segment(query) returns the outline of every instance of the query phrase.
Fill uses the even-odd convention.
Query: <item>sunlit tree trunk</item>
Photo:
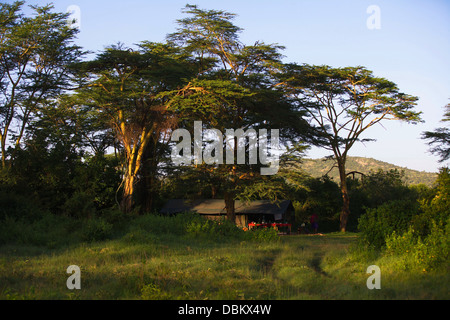
[[[134,194],[135,190],[135,182],[136,178],[134,176],[130,175],[131,176],[126,176],[124,179],[124,186],[123,197],[121,203],[121,210],[126,213],[130,213],[133,209],[134,202],[133,199]]]
[[[121,205],[122,212],[129,213],[133,210],[134,204],[134,199],[136,188],[137,178],[142,166],[143,156],[146,150],[149,141],[151,137],[152,130],[143,129],[141,133],[139,138],[139,142],[135,141],[133,145],[127,144],[125,148],[127,155],[127,163],[126,170],[124,176],[124,186],[123,197]],[[121,126],[123,130],[122,132],[124,135],[124,141],[132,141],[127,136],[126,126]]]

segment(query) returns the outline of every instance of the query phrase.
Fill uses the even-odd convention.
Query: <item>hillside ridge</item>
[[[361,157],[348,157],[346,165],[346,169],[347,173],[355,171],[367,174],[374,171],[382,170],[384,171],[397,170],[405,173],[404,181],[408,185],[424,184],[431,187],[435,182],[437,177],[437,173],[414,170],[371,158]],[[328,173],[328,176],[338,183],[339,180],[339,174],[337,168],[333,168],[334,160],[322,158],[320,159],[315,159],[305,158],[299,166],[300,168],[313,177],[320,177]]]

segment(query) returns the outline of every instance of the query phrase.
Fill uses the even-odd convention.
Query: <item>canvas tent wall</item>
[[[239,201],[235,201],[236,224],[242,226],[246,226],[251,222],[292,222],[294,215],[294,209],[291,201],[286,200],[275,203],[268,200],[260,200],[251,202]],[[195,212],[210,219],[219,219],[226,216],[225,200],[219,199],[188,200],[182,199],[173,199],[168,201],[161,211],[162,214],[175,214],[185,212]]]

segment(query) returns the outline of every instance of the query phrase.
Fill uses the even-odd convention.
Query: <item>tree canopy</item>
[[[400,92],[396,84],[383,78],[375,77],[372,72],[363,67],[334,68],[327,66],[315,66],[290,64],[285,67],[285,71],[281,76],[285,83],[286,89],[299,108],[306,110],[307,114],[323,141],[321,147],[331,151],[339,169],[343,206],[341,216],[341,231],[345,231],[349,214],[349,205],[350,201],[346,184],[347,176],[345,165],[349,151],[357,141],[371,141],[363,137],[363,133],[373,126],[383,121],[390,120],[400,120],[415,123],[420,121],[420,112],[413,111],[418,98]]]
[[[184,18],[177,20],[177,29],[162,42],[143,41],[131,47],[120,43],[107,46],[93,58],[86,58],[83,49],[74,44],[78,30],[67,23],[68,13],[54,13],[52,5],[31,7],[33,14],[27,17],[22,11],[23,0],[10,4],[0,3],[0,130],[2,162],[2,181],[17,186],[19,182],[36,195],[55,199],[52,210],[92,199],[97,209],[118,205],[123,213],[154,211],[171,193],[193,198],[203,197],[223,198],[228,220],[235,222],[235,200],[300,198],[313,187],[320,191],[322,182],[310,180],[304,172],[293,170],[292,162],[300,164],[305,150],[314,145],[331,151],[339,169],[343,208],[340,216],[341,230],[345,231],[350,208],[345,162],[354,143],[371,140],[364,136],[370,127],[387,120],[399,120],[414,123],[421,121],[420,114],[414,110],[418,98],[401,92],[395,83],[375,75],[362,66],[339,68],[284,63],[283,46],[275,43],[269,44],[260,40],[249,44],[243,43],[241,34],[245,31],[234,23],[235,14],[220,10],[202,9],[195,5],[186,5],[183,10]],[[175,163],[173,157],[181,138],[190,151],[185,167]],[[174,134],[179,128],[195,141],[185,141],[184,136]],[[275,165],[274,175],[265,175],[268,164]],[[330,215],[335,202],[331,201],[325,212]],[[334,185],[325,179],[329,191],[334,194]],[[255,142],[259,148],[259,153],[253,153]]]
[[[430,152],[440,157],[440,162],[444,162],[450,159],[450,129],[446,127],[442,127],[437,129],[434,131],[427,131],[423,133],[422,138],[430,141],[427,143],[431,146]],[[445,105],[445,112],[443,117],[442,122],[446,123],[446,122],[450,121],[450,104]]]
[[[70,27],[67,23],[68,14],[52,12],[53,6],[31,6],[35,15],[28,17],[21,13],[25,1],[17,1],[11,4],[0,3],[0,137],[3,169],[7,166],[7,150],[9,145],[13,149],[11,157],[20,146],[23,137],[29,123],[41,107],[53,100],[65,90],[71,88],[72,77],[69,65],[79,60],[83,55],[81,48],[73,43],[78,30]]]

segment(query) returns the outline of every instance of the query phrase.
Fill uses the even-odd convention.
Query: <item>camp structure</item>
[[[236,225],[243,227],[256,224],[283,223],[292,223],[294,218],[294,208],[290,200],[285,200],[277,202],[266,200],[248,201],[250,202],[236,200],[235,205]],[[222,199],[194,200],[172,199],[167,202],[160,212],[166,215],[172,215],[185,212],[194,212],[206,218],[216,220],[226,217],[225,201]]]

